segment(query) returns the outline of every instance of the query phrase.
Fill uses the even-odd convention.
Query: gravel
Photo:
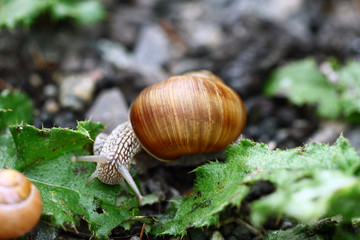
[[[321,61],[332,55],[342,60],[360,59],[360,26],[359,9],[353,6],[355,1],[255,0],[200,0],[194,1],[135,0],[131,1],[105,1],[109,14],[106,21],[92,26],[75,26],[68,22],[36,22],[30,31],[20,28],[10,31],[4,30],[0,35],[0,87],[5,86],[23,90],[30,95],[36,106],[35,127],[51,127],[55,126],[74,128],[77,120],[91,119],[106,124],[108,132],[127,118],[129,106],[142,89],[173,75],[196,69],[207,69],[218,75],[243,98],[248,114],[248,121],[243,136],[257,141],[267,143],[273,148],[285,148],[295,147],[311,141],[331,142],[343,131],[360,153],[360,127],[340,124],[332,125],[316,117],[313,107],[295,107],[284,99],[270,99],[263,96],[262,88],[272,70],[289,61],[311,56]],[[191,189],[195,176],[189,173],[194,167],[182,166],[169,166],[156,163],[144,169],[138,176],[145,191],[158,193],[164,199],[175,198]],[[218,229],[214,227],[207,229],[190,231],[189,235],[204,239],[254,239],[254,234],[241,224],[233,223]],[[116,228],[112,236],[123,236],[130,233]],[[149,214],[159,212],[158,206],[147,210]],[[162,211],[171,204],[161,201]],[[139,226],[133,226],[135,234],[139,232]],[[271,189],[265,186],[262,193]]]

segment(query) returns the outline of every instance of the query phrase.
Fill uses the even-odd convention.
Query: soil
[[[360,10],[358,1],[344,1],[328,0],[312,1],[298,0],[291,4],[276,0],[271,1],[203,0],[191,1],[137,0],[119,1],[104,1],[108,14],[106,21],[90,26],[77,26],[70,20],[53,21],[48,14],[41,15],[30,29],[19,27],[13,30],[3,30],[0,34],[0,88],[21,89],[31,97],[35,105],[35,115],[34,126],[39,127],[76,127],[76,121],[86,119],[100,94],[112,89],[120,90],[127,108],[143,88],[170,76],[197,69],[207,69],[218,75],[243,98],[249,118],[242,137],[269,144],[272,148],[286,149],[302,145],[321,131],[324,121],[316,116],[315,106],[296,107],[285,99],[265,97],[262,92],[263,86],[273,70],[287,62],[312,56],[320,63],[329,57],[335,57],[341,61],[360,58]],[[178,197],[191,191],[195,177],[191,170],[195,167],[159,165],[141,172],[139,178],[145,192],[156,192],[162,196],[163,202],[141,209],[144,214],[158,213],[169,207],[169,203],[164,200]],[[244,223],[232,221],[219,227],[190,230],[185,239],[208,239],[215,231],[219,231],[225,239],[260,239],[261,233],[246,224],[249,210],[245,202],[240,212]],[[64,84],[71,77],[82,79],[89,76],[94,86],[85,99],[75,98],[74,102],[67,103],[67,96],[62,95]],[[119,228],[114,229],[110,237],[116,239],[137,239],[142,225],[135,225],[129,232]],[[250,202],[274,190],[272,184],[263,182],[256,185],[245,201]],[[295,223],[285,219],[280,222],[269,222],[263,230],[291,228]],[[88,239],[89,236],[58,229],[56,238]],[[222,223],[230,218],[240,210],[228,209],[221,216]],[[142,239],[156,239],[150,235]],[[346,129],[358,129],[355,125]],[[330,136],[328,142],[334,141]]]

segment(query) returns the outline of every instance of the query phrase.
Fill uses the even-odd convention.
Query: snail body
[[[0,217],[1,221],[0,228],[0,239],[10,239],[19,237],[30,231],[38,222],[41,216],[42,202],[40,194],[37,188],[21,173],[17,171],[9,169],[0,170]]]
[[[223,149],[237,139],[244,128],[246,120],[246,111],[241,98],[218,77],[208,71],[199,71],[173,77],[144,89],[135,100],[130,108],[129,121],[120,125],[107,137],[101,134],[96,138],[94,146],[94,156],[74,157],[73,160],[98,162],[97,169],[88,180],[98,177],[104,183],[118,184],[123,176],[141,200],[143,198],[132,179],[128,179],[126,175],[131,177],[127,170],[129,169],[131,160],[142,148],[157,159],[164,161],[173,161],[184,155],[218,151]],[[106,177],[100,176],[107,173]]]

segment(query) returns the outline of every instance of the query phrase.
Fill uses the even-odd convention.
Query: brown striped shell
[[[136,99],[133,104],[130,111],[130,121],[134,131],[144,149],[159,160],[170,161],[175,160],[184,155],[190,154],[212,152],[223,149],[237,139],[243,130],[246,122],[246,111],[243,102],[236,92],[223,83],[221,79],[212,73],[205,71],[200,71],[172,77],[167,80],[151,86],[143,90]]]

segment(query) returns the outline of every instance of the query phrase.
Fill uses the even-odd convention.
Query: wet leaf
[[[25,94],[21,92],[12,92],[5,90],[0,93],[0,132],[5,130],[11,124],[32,123],[33,119],[33,104],[30,98]]]
[[[351,61],[342,66],[333,66],[331,59],[324,63],[328,66],[332,66],[332,77],[321,73],[314,59],[310,58],[307,59],[291,62],[277,69],[272,73],[265,86],[264,93],[269,96],[287,97],[293,103],[297,105],[311,105],[316,106],[319,116],[331,119],[335,119],[344,118],[352,122],[360,123],[360,63],[356,61]]]
[[[11,134],[1,135],[0,140],[5,144],[1,148],[8,156],[0,159],[1,165],[22,171],[39,189],[43,200],[43,216],[47,216],[53,224],[63,227],[77,228],[81,218],[88,222],[90,230],[94,232],[94,237],[106,238],[113,228],[119,225],[129,230],[134,217],[139,215],[138,200],[136,196],[130,194],[119,185],[112,186],[101,183],[97,178],[87,184],[86,180],[95,169],[96,163],[73,163],[69,160],[73,156],[90,154],[85,149],[93,143],[93,138],[103,126],[99,123],[86,122],[78,122],[78,130],[73,130],[60,128],[44,129],[38,129],[29,125],[11,126]],[[117,205],[118,196],[122,196],[121,206]]]
[[[286,150],[270,150],[267,145],[255,143],[249,140],[243,140],[237,145],[231,145],[226,152],[227,158],[226,163],[214,162],[198,167],[195,171],[197,176],[194,195],[173,201],[172,207],[166,215],[159,216],[159,221],[150,232],[156,235],[172,234],[179,235],[185,235],[188,229],[208,226],[219,222],[219,214],[226,206],[234,206],[239,207],[250,188],[258,181],[269,181],[275,185],[276,191],[253,202],[252,223],[258,226],[271,216],[279,217],[287,216],[302,222],[306,223],[326,217],[336,215],[342,215],[344,221],[349,221],[360,214],[358,211],[352,211],[356,204],[356,200],[360,197],[359,187],[360,182],[357,174],[360,164],[360,157],[347,141],[341,136],[333,146],[322,144],[313,144],[302,147]]]

